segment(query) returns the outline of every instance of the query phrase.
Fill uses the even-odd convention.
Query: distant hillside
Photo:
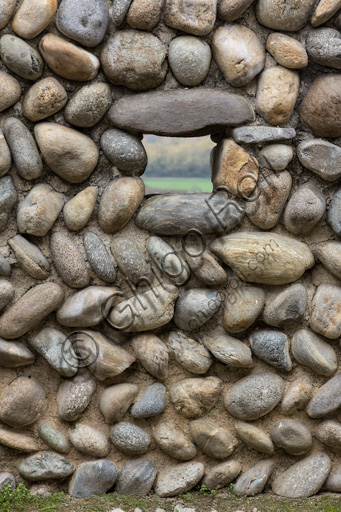
[[[208,136],[195,138],[160,137],[152,135],[146,135],[143,140],[148,156],[148,165],[144,176],[145,178],[158,177],[165,177],[169,178],[178,177],[193,177],[210,178],[210,162],[209,164],[210,151],[215,145]]]

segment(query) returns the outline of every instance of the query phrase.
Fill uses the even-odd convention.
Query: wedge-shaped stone
[[[335,181],[341,177],[341,148],[338,146],[322,139],[315,139],[314,139],[300,143],[297,148],[297,155],[301,164],[308,169],[315,173],[323,179],[327,181]]]
[[[74,470],[74,468],[70,461],[64,457],[56,453],[47,451],[32,456],[22,462],[18,469],[20,475],[27,480],[31,481],[54,480],[59,480],[64,479],[72,474]]]
[[[249,368],[253,367],[252,354],[250,348],[240,340],[224,334],[215,333],[212,335],[206,335],[202,338],[205,345],[212,354],[220,361],[231,367]]]
[[[194,441],[204,453],[206,455],[213,458],[220,459],[228,457],[233,451],[237,443],[237,439],[227,430],[202,420],[196,420],[189,423],[189,431]]]
[[[315,262],[312,253],[307,245],[294,239],[274,233],[252,232],[239,232],[216,239],[210,245],[211,250],[221,258],[226,263],[231,266],[240,278],[247,281],[265,284],[276,285],[291,283],[299,278],[307,269],[312,267]]]
[[[283,369],[289,371],[292,369],[292,364],[289,353],[289,341],[287,336],[283,332],[266,329],[262,329],[254,332],[250,335],[249,340],[253,353],[259,358],[276,368]]]
[[[268,324],[277,327],[284,327],[288,324],[302,319],[306,311],[307,305],[307,292],[304,286],[300,283],[296,283],[291,286],[284,289],[284,290],[274,297],[270,296],[267,301],[263,314],[264,321]]]
[[[234,295],[229,295],[225,302],[223,324],[226,331],[230,333],[238,333],[242,332],[252,325],[260,313],[264,305],[265,299],[265,293],[263,289],[254,287],[240,287],[236,290]]]
[[[324,243],[318,244],[314,249],[314,253],[323,265],[332,275],[341,280],[341,242],[333,241],[329,241]]]
[[[187,492],[195,486],[201,479],[204,473],[204,465],[199,462],[187,462],[189,463],[184,463],[162,470],[158,475],[155,487],[155,493],[161,497],[170,497]]]
[[[310,398],[313,385],[311,379],[306,375],[302,375],[289,384],[287,388],[281,404],[280,410],[281,414],[286,415],[292,415],[295,411],[304,407]]]
[[[45,279],[49,276],[50,270],[50,264],[38,247],[30,242],[20,235],[16,235],[8,241],[9,244],[16,256],[23,269],[31,276],[36,279]]]
[[[114,125],[124,130],[167,136],[195,136],[218,132],[225,126],[235,126],[254,121],[254,112],[249,102],[241,96],[213,89],[198,88],[200,89],[174,90],[151,92],[124,97],[115,102],[109,113],[109,118]]]
[[[321,418],[330,415],[336,411],[341,407],[341,374],[339,374],[329,380],[320,388],[318,390],[313,397],[309,402],[306,409],[307,414],[312,418]]]
[[[24,344],[15,342],[9,342],[0,338],[0,366],[8,368],[15,368],[32,364],[35,359],[34,355]]]
[[[301,329],[295,333],[292,339],[292,351],[295,358],[302,365],[306,366],[320,375],[326,376],[330,376],[334,374],[338,366],[336,353],[331,345],[312,332],[305,329]]]
[[[168,374],[169,350],[165,343],[154,334],[152,333],[147,333],[145,334],[138,334],[132,338],[132,347],[137,358],[148,372],[159,380],[164,380]]]
[[[249,470],[245,473],[240,476],[237,481],[233,490],[235,494],[243,496],[253,496],[258,494],[262,492],[275,466],[274,462],[270,459],[264,459],[259,462]]]
[[[135,384],[125,383],[110,386],[104,390],[100,396],[99,403],[99,409],[105,419],[106,423],[112,424],[122,419],[139,392],[139,386]]]
[[[177,327],[186,331],[194,331],[200,329],[205,323],[209,321],[218,310],[221,304],[217,291],[210,289],[190,289],[183,293],[176,303],[174,315],[174,322]]]
[[[30,340],[30,343],[34,349],[44,357],[50,365],[62,375],[68,377],[75,375],[78,369],[78,366],[72,358],[69,365],[68,355],[72,349],[72,346],[68,338],[61,332],[56,329],[50,327],[46,327],[37,334],[34,338]]]
[[[206,378],[199,378],[185,379],[176,383],[171,386],[169,393],[170,400],[173,404],[175,408],[179,413],[187,418],[196,418],[213,408],[218,399],[222,389],[223,383],[218,377],[208,377]]]
[[[197,450],[194,444],[188,435],[186,435],[180,427],[176,423],[170,422],[160,422],[153,430],[153,437],[155,442],[160,449],[172,457],[181,460],[186,461],[195,457]]]
[[[171,331],[168,337],[168,341],[167,343],[173,356],[178,363],[189,372],[196,374],[203,374],[207,372],[213,361],[207,349],[202,345],[184,334],[180,331]]]

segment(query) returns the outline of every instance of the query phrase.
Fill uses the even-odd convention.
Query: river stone
[[[4,176],[0,181],[0,231],[4,231],[7,227],[10,219],[11,212],[17,201],[17,193],[12,178],[9,176]]]
[[[195,86],[201,83],[206,77],[209,71],[212,55],[210,47],[206,42],[196,37],[190,36],[181,36],[173,39],[169,46],[168,58],[170,67],[175,77],[181,85],[190,86]]]
[[[69,327],[88,327],[96,325],[102,321],[106,305],[115,294],[117,290],[116,288],[101,286],[90,286],[68,297],[57,313],[57,321],[62,325]]]
[[[174,304],[180,291],[172,285],[162,284],[144,292],[139,293],[133,297],[123,301],[112,309],[107,319],[109,326],[117,330],[128,332],[137,332],[153,330],[166,324],[174,317]]]
[[[98,187],[94,186],[91,186],[86,188],[77,194],[69,201],[65,205],[63,209],[63,216],[66,227],[70,230],[76,231],[81,229],[86,226],[93,212],[96,203],[98,191]]]
[[[33,438],[16,432],[8,431],[0,428],[0,444],[9,448],[23,452],[29,452],[27,453],[39,451],[41,447]]]
[[[4,72],[5,71],[0,71],[0,86],[3,92],[0,102],[0,113],[15,104],[21,97],[22,91],[20,84],[17,79],[16,79],[8,73]],[[8,163],[5,168],[11,166]],[[7,155],[7,160],[10,159],[10,154],[9,157]]]
[[[208,377],[206,378],[191,378],[182,380],[177,382],[170,387],[169,396],[171,402],[178,413],[187,418],[197,418],[212,409],[219,398],[223,385],[222,381],[216,377]]]
[[[297,280],[307,269],[312,267],[315,263],[313,255],[307,245],[292,238],[274,233],[254,232],[240,232],[221,237],[213,241],[210,245],[211,250],[221,258],[226,263],[231,266],[238,276],[242,279],[246,281],[265,284],[277,285],[290,283]]]
[[[67,37],[79,42],[82,46],[92,47],[97,46],[103,40],[109,21],[109,14],[108,5],[106,0],[96,0],[95,3],[90,0],[62,0],[59,6],[56,21],[58,30]]]
[[[249,83],[255,76],[261,72],[265,64],[265,52],[264,47],[261,42],[253,31],[243,25],[235,24],[225,24],[217,29],[214,34],[212,42],[212,48],[213,56],[226,82],[235,87],[240,87]]]
[[[258,330],[252,333],[249,338],[250,345],[253,352],[256,356],[276,368],[282,369],[290,372],[292,368],[292,364],[289,353],[289,341],[287,336],[282,332],[264,329],[262,330]]]
[[[341,319],[340,315],[341,295],[341,287],[327,284],[322,284],[318,286],[313,299],[312,306],[312,312],[310,318],[310,326],[315,332],[330,339],[337,339],[341,334]]]
[[[325,490],[331,492],[336,492],[340,493],[341,491],[341,465],[337,465],[334,470],[332,470],[327,479],[324,486]]]
[[[39,236],[44,236],[51,229],[63,207],[65,200],[64,195],[55,191],[49,184],[41,183],[34,186],[26,196],[24,200],[20,202],[17,214],[17,221],[19,232]]]
[[[101,229],[107,233],[115,233],[121,230],[131,219],[144,197],[145,191],[145,186],[143,181],[139,177],[119,177],[110,182],[105,188],[100,200],[98,218]]]
[[[42,76],[43,70],[43,61],[38,51],[23,40],[11,34],[4,34],[0,40],[0,55],[3,62],[12,72],[25,79],[30,80],[36,80]]]
[[[245,211],[248,218],[253,224],[263,229],[270,229],[276,225],[281,215],[291,190],[292,182],[291,174],[287,171],[276,174],[265,169],[260,176],[255,194],[253,201],[249,200],[246,204]]]
[[[224,284],[228,281],[228,276],[226,272],[223,268],[216,260],[209,251],[205,250],[201,253],[201,249],[200,248],[199,255],[197,250],[192,251],[188,251],[188,247],[185,251],[185,256],[188,264],[190,268],[197,278],[205,284],[212,286],[218,286]]]
[[[306,46],[309,57],[315,63],[337,69],[341,69],[341,59],[340,55],[341,49],[341,35],[338,30],[331,28],[321,28],[314,30],[310,30],[307,35],[306,42]]]
[[[96,389],[96,381],[87,373],[80,373],[72,379],[69,379],[62,382],[58,390],[56,397],[58,412],[58,414],[63,421],[76,421],[89,404],[92,396]]]
[[[271,295],[267,302],[263,314],[263,319],[268,324],[275,327],[283,328],[292,322],[295,322],[303,319],[307,308],[307,292],[304,286],[300,283],[296,283],[285,289],[273,298]]]
[[[135,399],[139,392],[140,387],[136,384],[126,383],[121,383],[106,388],[99,397],[99,409],[105,419],[106,423],[115,423],[121,420]]]
[[[218,9],[218,14],[219,18],[225,21],[229,22],[234,21],[243,15],[245,11],[249,8],[253,1],[254,0],[223,0],[219,2]]]
[[[258,164],[257,160],[246,152],[242,147],[237,145],[232,139],[222,139],[211,152],[211,171],[213,186],[216,189],[221,186],[226,187],[231,194],[242,198],[248,197],[253,191],[256,186],[258,177]]]
[[[8,485],[9,485],[11,490],[14,491],[16,487],[16,482],[15,478],[11,473],[5,472],[0,472],[0,489],[2,489]],[[1,1],[0,6],[2,9],[2,3]],[[1,17],[2,11],[0,15],[0,19],[1,21]],[[17,2],[14,2],[14,6],[15,4]]]
[[[178,286],[184,285],[190,279],[190,270],[188,265],[178,252],[165,242],[161,237],[151,236],[146,240],[146,248],[153,261],[163,274],[173,283]]]
[[[297,155],[299,160],[302,165],[316,174],[326,181],[335,181],[341,177],[341,148],[322,139],[314,139],[301,142],[297,147]]]
[[[263,289],[254,287],[241,287],[236,293],[235,301],[231,296],[226,299],[224,311],[223,324],[226,331],[230,333],[238,333],[242,332],[252,325],[259,315],[265,303],[265,293]]]
[[[67,234],[63,232],[54,232],[50,237],[50,249],[54,264],[59,275],[64,282],[71,288],[83,288],[89,284],[90,277],[86,263],[83,256],[72,238]]]
[[[169,90],[126,96],[116,101],[109,111],[109,119],[114,125],[123,130],[153,134],[163,136],[190,136],[205,135],[214,132],[219,132],[221,127],[228,126],[234,126],[253,121],[255,116],[249,101],[238,95],[214,89],[200,88],[198,89]]]
[[[115,492],[122,494],[129,494],[137,496],[145,496],[149,494],[151,490],[155,480],[157,472],[154,463],[150,460],[146,458],[135,459],[126,461],[122,467],[115,488]]]
[[[6,307],[8,303],[12,300],[14,293],[14,289],[12,285],[9,281],[1,280],[0,281],[0,311]]]
[[[282,448],[291,455],[299,456],[306,453],[311,449],[312,443],[312,436],[309,429],[301,422],[297,420],[283,419],[270,427],[270,434],[272,439],[276,446]]]
[[[154,417],[160,414],[164,411],[166,406],[165,397],[165,392],[166,390],[164,385],[156,382],[145,389],[142,395],[132,408],[131,413],[133,417],[138,419],[143,418],[149,418]]]
[[[153,438],[158,447],[164,452],[174,458],[185,461],[192,459],[197,454],[197,449],[189,436],[181,429],[179,425],[170,421],[162,422],[153,427]]]
[[[218,232],[223,232],[234,228],[241,222],[244,212],[234,200],[227,200],[225,192],[218,192],[211,194],[161,194],[147,199],[139,211],[135,219],[136,225],[140,228],[159,235],[171,235],[188,234],[190,229],[194,229],[203,234]]]
[[[266,48],[269,52],[280,65],[286,68],[293,69],[300,69],[305,68],[308,64],[308,56],[306,51],[302,44],[296,39],[284,34],[278,33],[273,33],[269,35],[266,44]]]
[[[60,453],[68,454],[71,448],[69,442],[62,432],[55,427],[51,424],[47,422],[41,422],[38,428],[38,433],[40,438],[52,449]]]
[[[263,459],[245,473],[242,474],[238,479],[233,489],[234,494],[241,496],[253,496],[262,492],[273,470],[275,465],[272,459]]]
[[[110,428],[110,432],[111,440],[115,447],[118,450],[129,455],[137,455],[144,454],[148,450],[151,440],[150,436],[141,428],[129,422],[119,422]]]
[[[267,142],[272,142],[285,140],[289,140],[293,139],[296,135],[295,129],[291,128],[283,128],[267,126],[247,126],[243,127],[235,128],[232,131],[232,135],[234,139],[237,143],[250,143],[255,144]]]
[[[7,339],[15,339],[25,334],[39,324],[43,320],[53,311],[59,307],[64,297],[64,292],[59,284],[51,282],[41,284],[37,285],[28,290],[22,297],[2,314],[0,318],[0,335]]]
[[[339,374],[327,381],[323,386],[319,388],[315,394],[311,399],[308,404],[306,410],[307,414],[312,418],[321,418],[329,415],[333,413],[338,410],[341,406],[341,374]]]
[[[102,460],[98,460],[81,463],[77,468],[70,481],[68,489],[68,494],[73,497],[88,497],[94,495],[98,495],[105,494],[113,486],[118,474],[117,466],[111,460],[103,459]]]
[[[310,398],[312,389],[312,382],[310,378],[306,375],[301,375],[289,384],[286,390],[281,404],[280,409],[281,414],[286,415],[290,415],[298,410],[303,408],[306,404]]]
[[[258,156],[259,165],[266,168],[270,169],[276,172],[285,170],[290,162],[292,161],[294,154],[293,149],[291,146],[284,144],[271,144],[264,147],[260,152]],[[279,176],[281,176],[282,172]]]
[[[31,481],[56,480],[61,480],[66,478],[74,472],[74,468],[70,461],[64,457],[53,452],[46,451],[32,456],[26,459],[19,465],[18,470],[19,474],[25,479]]]
[[[318,426],[315,434],[318,440],[325,445],[332,448],[333,452],[334,451],[340,452],[341,448],[341,423],[337,421],[333,420],[328,420],[320,423]]]
[[[13,14],[16,6],[17,1],[15,0],[0,0],[0,29],[3,29],[9,22],[12,17]],[[15,484],[14,482],[14,487],[12,488],[15,488]],[[1,473],[4,474],[6,473]]]
[[[110,86],[108,84],[100,82],[95,82],[85,86],[78,90],[72,97],[68,103],[64,111],[65,120],[69,123],[82,128],[87,128],[95,126],[103,117],[109,108],[112,102],[112,98]]]
[[[33,353],[23,344],[18,342],[9,342],[0,338],[0,366],[8,368],[15,368],[30,365],[34,363],[35,357]]]
[[[12,381],[8,385],[3,387],[0,397],[0,420],[4,423],[13,427],[23,427],[35,423],[46,410],[48,406],[47,390],[38,380],[33,377],[27,377],[21,376]]]
[[[144,172],[148,161],[147,154],[143,145],[138,137],[115,128],[113,128],[104,132],[100,140],[101,147],[105,155],[111,163],[112,163],[119,169],[129,174],[139,176]]]
[[[7,143],[2,130],[0,130],[0,177],[4,176],[9,170],[10,170],[12,161],[11,156],[11,154]],[[0,74],[0,82],[1,80],[1,72]]]
[[[21,4],[14,17],[12,23],[12,30],[25,39],[33,39],[47,27],[52,19],[57,9],[57,0],[35,0],[33,4],[31,0],[24,0]]]
[[[30,340],[31,346],[41,355],[45,358],[50,365],[64,377],[71,377],[77,373],[78,367],[73,360],[69,361],[68,353],[72,350],[72,345],[68,338],[61,332],[54,328],[46,327]]]
[[[330,471],[331,465],[330,459],[325,453],[317,452],[303,459],[291,466],[283,473],[276,477],[272,485],[272,491],[277,495],[292,498],[298,498],[309,497],[315,494],[319,491],[326,479]],[[301,478],[303,474],[305,478]]]
[[[284,224],[287,230],[295,234],[305,235],[310,232],[313,228],[321,219],[326,209],[326,201],[321,191],[312,183],[309,182],[300,186],[291,197],[286,207],[284,214]]]
[[[330,241],[326,242],[323,242],[317,245],[314,249],[314,253],[323,265],[332,275],[341,280],[341,243],[334,241]]]
[[[38,149],[33,137],[28,129],[20,120],[13,117],[5,119],[4,126],[4,134],[12,155],[14,165],[20,177],[29,180],[33,180],[37,178],[42,174],[43,166]]]
[[[133,0],[130,6],[127,17],[127,23],[132,27],[137,29],[150,31],[159,23],[163,6],[163,0]]]
[[[324,23],[330,19],[340,8],[340,0],[321,0],[316,7],[311,20],[311,25],[315,27],[320,25]]]
[[[264,70],[261,74],[258,83],[256,101],[256,111],[261,116],[269,123],[273,125],[279,125],[288,123],[293,113],[298,95],[300,82],[299,76],[297,72],[278,65]]]
[[[194,374],[203,374],[207,372],[213,362],[210,354],[206,348],[201,344],[187,336],[180,331],[171,331],[168,336],[168,346],[173,357],[184,369]]]
[[[337,357],[335,352],[331,345],[313,333],[305,329],[301,329],[295,333],[292,339],[292,352],[296,360],[301,364],[309,368],[320,375],[327,376],[333,375],[338,368]]]
[[[341,238],[341,188],[339,188],[334,194],[332,199],[329,205],[329,208],[327,214],[327,221],[330,226],[335,233]]]
[[[237,439],[228,431],[222,428],[202,420],[195,420],[189,423],[189,431],[194,441],[206,456],[217,459],[221,459],[230,456],[237,444]]]
[[[178,464],[172,467],[168,467],[159,472],[154,489],[156,494],[160,497],[170,497],[185,493],[193,488],[201,479],[204,473],[204,465],[199,462],[189,462]]]
[[[205,36],[212,30],[216,19],[217,5],[217,0],[197,0],[194,6],[191,0],[165,0],[164,12],[165,24],[171,28],[195,35],[200,36]]]
[[[88,262],[90,265],[94,273],[103,281],[107,283],[113,283],[116,278],[116,263],[110,256],[101,238],[93,232],[88,231],[83,236],[83,242]]]
[[[224,334],[215,333],[214,335],[202,337],[204,344],[213,355],[217,359],[230,367],[245,368],[253,368],[252,354],[249,347],[239,340]]]
[[[166,52],[160,40],[152,34],[135,30],[121,30],[111,35],[102,51],[100,57],[103,70],[109,81],[115,85],[119,86],[123,86],[133,90],[144,90],[154,88],[158,86],[164,81],[167,71]]]
[[[216,290],[202,289],[191,289],[184,292],[175,304],[174,321],[177,327],[186,331],[194,331],[201,328],[206,322],[210,320],[220,307],[221,303],[219,299],[218,293]]]
[[[274,453],[275,449],[272,441],[269,435],[265,433],[262,429],[257,427],[254,425],[249,423],[239,422],[236,426],[236,433],[240,440],[244,443],[250,448],[264,454],[271,455]]]
[[[341,103],[339,94],[341,83],[341,74],[324,74],[315,79],[311,85],[301,105],[300,112],[300,117],[302,121],[316,137],[326,137],[335,138],[341,136]]]
[[[22,267],[24,271],[28,273],[33,278],[42,280],[48,278],[50,274],[50,264],[38,247],[30,242],[20,235],[17,235],[7,241],[8,243]]]
[[[111,251],[115,259],[122,274],[132,282],[136,284],[139,284],[143,278],[151,279],[151,270],[144,252],[143,253],[133,239],[128,237],[118,236],[113,239],[111,246]]]
[[[95,458],[99,458],[107,456],[109,451],[109,442],[106,435],[104,435],[101,431],[94,427],[85,423],[77,423],[74,429],[70,430],[70,440],[72,444],[77,451],[81,453]]]
[[[132,2],[132,0],[114,0],[112,6],[112,20],[115,26],[120,26],[123,21],[128,10]]]
[[[263,372],[249,375],[239,380],[232,385],[224,396],[224,404],[229,413],[236,418],[244,420],[255,420],[265,415],[274,409],[278,404],[282,398],[284,391],[285,383],[279,375],[269,372]]]
[[[10,265],[4,257],[0,254],[0,276],[2,276],[9,277],[11,274],[11,267]]]
[[[93,54],[51,33],[43,35],[39,43],[39,48],[44,60],[50,69],[59,76],[68,80],[85,81],[91,80],[97,76],[100,65],[98,58]]]
[[[267,27],[278,30],[291,31],[297,31],[302,29],[307,24],[315,4],[315,0],[301,0],[298,5],[295,0],[274,0],[261,0],[257,3],[256,10],[256,15],[259,23]]]
[[[201,485],[205,485],[207,489],[220,489],[227,486],[237,477],[241,470],[241,464],[236,461],[226,461],[228,462],[223,462],[205,471],[204,476],[201,482]]]
[[[147,371],[156,378],[160,380],[164,380],[168,374],[169,353],[167,345],[153,333],[147,333],[143,334],[134,335],[131,341],[133,350],[138,360]]]

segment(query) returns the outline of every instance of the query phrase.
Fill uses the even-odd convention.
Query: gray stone
[[[126,14],[127,13],[131,3],[132,3],[132,0],[114,0],[112,6],[112,19],[115,26],[119,26],[123,21]]]
[[[253,368],[252,354],[250,348],[240,340],[224,334],[214,333],[216,334],[210,336],[206,335],[202,337],[204,344],[213,355],[217,359],[230,367],[245,368]]]
[[[293,322],[295,322],[303,319],[307,308],[307,292],[304,286],[300,283],[296,283],[285,289],[274,297],[270,296],[266,304],[263,314],[263,318],[266,323],[272,326],[282,328]]]
[[[178,328],[188,331],[194,331],[201,328],[205,323],[209,321],[218,310],[221,304],[218,294],[215,290],[203,289],[192,289],[184,292],[178,300],[175,305],[174,322]]]
[[[204,477],[201,482],[201,485],[205,485],[209,489],[219,489],[225,487],[230,483],[237,477],[241,470],[241,464],[236,461],[226,461],[228,462],[223,462],[205,471]]]
[[[169,334],[167,344],[175,360],[184,368],[188,371],[195,374],[203,374],[207,372],[213,361],[207,349],[201,344],[186,335],[180,331],[171,331]]]
[[[284,224],[287,230],[295,234],[304,235],[310,232],[322,217],[326,209],[326,201],[321,191],[313,184],[308,182],[297,189],[290,199],[286,207],[284,214]]]
[[[218,6],[218,14],[219,18],[225,21],[229,22],[234,21],[243,15],[245,11],[249,8],[253,1],[254,0],[222,0]]]
[[[48,278],[50,274],[50,264],[39,248],[20,235],[16,235],[16,236],[8,240],[8,243],[22,267],[24,271],[28,273],[32,277],[36,279],[43,280]]]
[[[63,232],[54,232],[50,238],[50,249],[54,264],[59,275],[66,285],[72,288],[83,288],[89,284],[90,277],[86,263],[83,256],[72,238],[67,234]]]
[[[95,458],[99,458],[107,456],[109,451],[109,442],[106,435],[102,432],[96,428],[92,426],[85,423],[81,423],[77,422],[74,429],[70,430],[70,441],[77,451],[81,453]]]
[[[291,146],[284,144],[271,144],[264,147],[260,152],[257,158],[259,162],[260,166],[265,167],[272,170],[276,172],[285,170],[290,162],[292,161],[294,154],[293,149]]]
[[[331,471],[325,483],[324,487],[326,491],[332,492],[336,492],[340,493],[341,491],[341,465],[338,465]]]
[[[67,93],[63,86],[59,82],[59,81],[52,77],[47,77],[40,80],[30,87],[30,88],[25,95],[22,106],[25,117],[32,121],[38,121],[47,118],[61,110],[67,102],[68,98]]]
[[[58,480],[62,480],[69,476],[74,472],[74,468],[70,461],[64,457],[53,452],[46,451],[32,456],[26,459],[19,465],[18,470],[19,474],[28,481]]]
[[[261,429],[252,424],[248,423],[239,422],[236,426],[236,431],[237,435],[241,441],[245,443],[248,447],[259,452],[269,455],[273,454],[275,450],[273,443],[269,435],[267,434]]]
[[[189,86],[195,86],[201,83],[207,76],[210,66],[212,56],[210,46],[204,41],[198,38],[191,36],[181,36],[173,39],[169,46],[168,58],[170,67],[175,77],[182,85]]]
[[[303,166],[316,174],[326,181],[334,181],[341,177],[341,148],[338,146],[322,139],[315,139],[302,142],[297,146],[297,155],[300,162]]]
[[[98,188],[94,186],[89,186],[81,191],[66,203],[63,209],[63,216],[66,227],[70,230],[77,231],[85,227],[90,219],[96,203],[98,192]]]
[[[136,242],[131,238],[120,236],[114,238],[111,245],[111,251],[122,274],[128,278],[132,282],[136,284],[143,278],[151,279],[152,276],[146,255],[142,252]]]
[[[310,331],[302,329],[295,333],[292,339],[292,352],[296,360],[301,364],[309,368],[320,375],[326,376],[330,376],[334,374],[338,367],[337,358],[336,354],[332,346]]]
[[[0,3],[0,29],[3,29],[9,22],[12,17],[13,14],[16,6],[16,0],[1,0]]]
[[[341,287],[327,284],[322,284],[318,286],[313,299],[312,306],[312,310],[310,318],[310,326],[315,332],[330,339],[337,339],[341,334],[341,322],[340,311],[341,291]]]
[[[197,278],[205,284],[212,286],[218,286],[224,284],[228,281],[228,275],[221,265],[216,260],[209,251],[205,250],[201,255],[202,248],[198,252],[197,248],[191,251],[187,247],[185,251],[186,255],[185,257],[190,268]]]
[[[315,435],[316,435],[317,439],[325,445],[332,448],[333,452],[334,451],[340,452],[341,448],[341,423],[337,421],[333,420],[328,420],[320,423],[317,428]]]
[[[2,130],[0,130],[0,177],[4,176],[10,169],[12,160],[10,151],[5,138]],[[0,81],[1,79],[1,73],[0,75]]]
[[[164,385],[156,382],[145,389],[142,395],[138,401],[134,405],[131,410],[132,416],[137,419],[154,417],[160,414],[164,411],[166,406],[165,395],[166,389]]]
[[[14,490],[16,487],[16,481],[14,475],[10,474],[12,473],[4,472],[0,472],[0,489],[2,489],[6,486],[9,485],[11,490]]]
[[[17,214],[17,220],[18,228],[21,233],[26,233],[38,236],[44,236],[51,229],[63,207],[65,200],[64,195],[56,191],[48,184],[41,183],[34,186],[26,196],[24,200],[20,202]]]
[[[258,357],[276,368],[283,369],[290,372],[292,368],[292,364],[289,353],[289,341],[287,336],[282,332],[264,329],[262,330],[257,330],[250,335],[249,340],[252,351]]]
[[[250,103],[241,96],[214,89],[200,88],[196,89],[172,90],[152,92],[124,97],[115,102],[109,113],[109,118],[114,125],[123,130],[146,133],[151,133],[162,136],[193,136],[219,132],[222,126],[237,126],[254,120],[254,113]]]
[[[52,425],[46,422],[41,422],[38,428],[38,433],[40,438],[52,449],[60,453],[67,454],[69,453],[71,447],[69,442],[62,432]]]
[[[156,494],[160,497],[172,497],[186,492],[192,489],[201,479],[204,473],[204,465],[199,462],[186,462],[188,463],[183,463],[170,467],[166,468],[159,472],[154,489]]]
[[[143,334],[134,335],[131,341],[133,350],[137,358],[142,365],[148,372],[159,380],[163,380],[168,376],[169,362],[169,353],[167,345],[163,342],[153,333],[147,333]]]
[[[3,92],[2,97],[0,101],[0,111],[4,111],[16,103],[21,98],[22,90],[20,84],[15,78],[8,73],[1,71],[0,74],[0,85]],[[3,148],[4,153],[3,157],[6,159],[4,163],[7,170],[6,173],[9,169],[11,159],[6,150],[6,147]]]
[[[10,218],[11,212],[17,201],[17,193],[11,177],[10,176],[6,176],[0,180],[0,232],[5,230],[8,226]]]
[[[284,391],[285,384],[281,377],[276,374],[269,372],[264,372],[249,375],[235,382],[228,390],[224,397],[224,404],[229,413],[236,418],[244,420],[255,420],[265,415],[274,409],[278,404],[282,398]]]
[[[144,496],[149,494],[151,490],[155,480],[157,472],[154,463],[150,460],[146,458],[135,459],[126,461],[122,467],[115,487],[115,491],[121,494],[131,494],[139,496]]]
[[[217,9],[217,0],[198,0],[194,10],[191,0],[166,0],[164,8],[165,24],[172,28],[195,35],[202,36],[207,35],[213,28],[215,22]]]
[[[107,283],[113,283],[116,278],[116,262],[110,256],[101,238],[96,234],[90,231],[83,234],[83,242],[88,261],[95,274],[103,281]]]
[[[306,40],[306,49],[310,59],[314,62],[318,64],[334,68],[335,69],[341,69],[341,36],[338,30],[329,27],[309,31]]]
[[[321,418],[329,415],[337,411],[341,406],[341,374],[339,374],[329,380],[321,387],[317,391],[309,402],[306,409],[307,414],[312,418]]]
[[[138,455],[143,454],[147,451],[151,441],[150,437],[144,430],[137,426],[131,423],[127,422],[121,422],[110,428],[110,432],[111,440],[115,447],[117,449],[129,455]]]
[[[242,332],[251,326],[257,318],[262,310],[265,302],[265,293],[263,289],[254,287],[240,287],[236,292],[235,296],[228,296],[225,302],[223,324],[226,331],[230,333],[238,333]]]
[[[302,375],[290,383],[287,388],[280,407],[280,412],[284,415],[291,415],[296,411],[303,408],[307,403],[310,398],[313,385],[311,379],[306,375]]]
[[[46,327],[30,340],[31,346],[41,355],[45,358],[50,365],[64,377],[70,377],[76,374],[79,366],[71,359],[71,365],[68,360],[68,354],[71,349],[72,351],[72,345],[69,339],[60,331],[54,328]]]
[[[0,55],[3,62],[12,72],[25,79],[30,80],[36,80],[42,76],[43,70],[43,61],[38,51],[32,47],[22,39],[11,34],[4,34],[0,40]]]
[[[313,250],[315,255],[320,261],[323,265],[332,275],[341,280],[341,243],[334,241],[329,241],[327,242],[323,242],[317,245]]]
[[[63,381],[58,390],[56,398],[59,417],[65,421],[76,421],[79,417],[89,404],[92,396],[96,389],[96,381],[87,373],[81,373],[72,379]]]
[[[0,276],[9,277],[11,274],[11,267],[10,265],[4,257],[0,254]]]
[[[156,425],[153,429],[153,438],[158,447],[164,452],[174,458],[185,461],[192,459],[197,454],[197,450],[191,439],[176,423],[167,421],[168,422],[162,422]]]
[[[169,390],[169,397],[171,402],[178,413],[187,418],[197,418],[212,409],[217,401],[221,393],[223,385],[222,381],[216,377],[209,377],[205,378],[190,378],[179,381],[172,385]]]
[[[139,392],[139,386],[136,384],[126,383],[116,384],[117,385],[110,386],[103,391],[99,399],[99,409],[105,419],[106,423],[114,423],[121,420],[135,399]]]
[[[289,468],[283,473],[276,477],[276,478],[272,484],[272,490],[276,495],[292,498],[296,498],[309,497],[315,494],[319,491],[326,479],[330,471],[331,465],[330,459],[325,453],[317,452],[301,460]],[[305,478],[301,478],[303,474]]]
[[[285,0],[260,0],[257,4],[256,13],[259,23],[273,29],[288,31],[297,31],[303,28],[307,24],[315,4],[315,0],[301,0],[299,4],[292,0],[288,2]]]
[[[312,436],[308,427],[301,422],[297,420],[283,419],[270,427],[270,434],[272,439],[276,446],[282,448],[291,455],[301,455],[306,453],[312,448]]]
[[[101,43],[104,37],[109,21],[109,12],[106,0],[97,0],[95,3],[90,0],[62,0],[58,8],[56,21],[59,31],[68,37],[87,47],[94,47]]]
[[[341,188],[339,188],[334,194],[332,199],[329,205],[329,208],[327,214],[327,221],[330,226],[335,233],[341,238]]]
[[[146,248],[153,261],[164,275],[173,283],[178,286],[184,285],[190,279],[190,270],[186,262],[179,253],[168,244],[160,237],[154,236],[150,236],[146,242]]]
[[[103,151],[108,160],[112,163],[119,169],[129,174],[140,176],[144,171],[148,162],[147,154],[143,145],[139,138],[116,128],[112,128],[112,129],[105,131],[101,137],[100,143]]]
[[[35,358],[34,354],[22,343],[16,342],[11,341],[9,342],[0,338],[0,366],[8,368],[15,368],[32,364],[34,362]]]
[[[191,436],[195,443],[202,451],[206,456],[218,459],[223,459],[231,455],[237,444],[237,439],[227,430],[202,420],[197,420],[190,422],[188,427]]]
[[[242,474],[238,479],[234,487],[233,492],[240,496],[253,496],[258,494],[262,492],[273,470],[275,465],[272,459],[264,459],[259,462],[245,473]]]
[[[267,126],[247,126],[243,127],[235,128],[232,131],[232,135],[234,139],[237,143],[245,143],[256,144],[260,143],[280,141],[285,140],[289,140],[293,139],[296,135],[295,129],[291,128],[282,128]]]
[[[77,468],[69,484],[68,491],[69,495],[73,497],[88,497],[88,496],[105,494],[113,485],[117,477],[118,473],[116,465],[111,460],[104,459],[93,461],[81,463]]]
[[[87,128],[95,126],[103,117],[109,108],[112,102],[111,90],[109,84],[98,82],[83,87],[76,92],[69,101],[64,111],[64,116],[66,121],[71,124],[83,128]]]

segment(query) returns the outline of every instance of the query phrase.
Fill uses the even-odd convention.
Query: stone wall
[[[173,496],[202,483],[212,489],[234,484],[235,493],[250,495],[269,490],[281,496],[310,496],[322,489],[341,492],[341,376],[339,372],[341,324],[341,191],[338,187],[341,174],[341,49],[339,0],[220,0],[127,0],[22,0],[0,0],[1,111],[0,168],[0,337],[0,484],[22,482],[36,490],[46,481],[49,490],[62,489],[77,497],[114,490],[127,493]],[[212,153],[212,194],[146,195],[141,177],[148,162],[141,134],[188,136],[210,134],[216,146]]]

